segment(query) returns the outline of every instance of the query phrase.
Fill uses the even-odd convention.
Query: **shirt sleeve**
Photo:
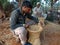
[[[38,18],[33,17],[33,16],[30,15],[32,14],[28,15],[27,17],[37,23],[39,22]]]

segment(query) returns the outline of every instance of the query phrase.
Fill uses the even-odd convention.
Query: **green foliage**
[[[9,2],[5,2],[3,5],[4,10],[7,11],[11,10],[12,8],[11,9],[11,4]],[[13,7],[13,6],[12,5],[12,7]]]
[[[6,0],[0,0],[1,3],[4,10],[5,11],[10,11],[13,7],[13,5],[9,4],[11,3]]]
[[[0,0],[0,2],[2,6],[2,9],[4,7],[4,3],[8,2],[6,1],[8,0]]]
[[[31,2],[33,6],[34,7],[35,7],[37,2],[41,0],[31,0]]]
[[[6,0],[0,0],[0,1],[2,5],[6,2],[8,1]]]

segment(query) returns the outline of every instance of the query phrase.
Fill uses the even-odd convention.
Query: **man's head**
[[[22,11],[26,13],[30,13],[32,8],[32,4],[28,1],[24,1],[22,5]]]
[[[36,4],[38,9],[40,6],[40,2],[36,2],[38,3]]]

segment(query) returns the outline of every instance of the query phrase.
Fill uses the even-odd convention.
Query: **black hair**
[[[24,1],[22,4],[22,6],[24,6],[28,7],[32,9],[32,5],[30,1]]]

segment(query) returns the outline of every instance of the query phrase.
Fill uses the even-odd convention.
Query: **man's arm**
[[[37,23],[39,22],[38,18],[36,18],[30,15],[27,16],[27,17]]]
[[[36,14],[37,14],[37,9],[35,8],[37,7],[33,8],[33,13]]]
[[[10,22],[11,29],[14,29],[18,27],[23,26],[22,24],[17,24],[17,20],[18,16],[17,11],[14,11],[11,13]]]

